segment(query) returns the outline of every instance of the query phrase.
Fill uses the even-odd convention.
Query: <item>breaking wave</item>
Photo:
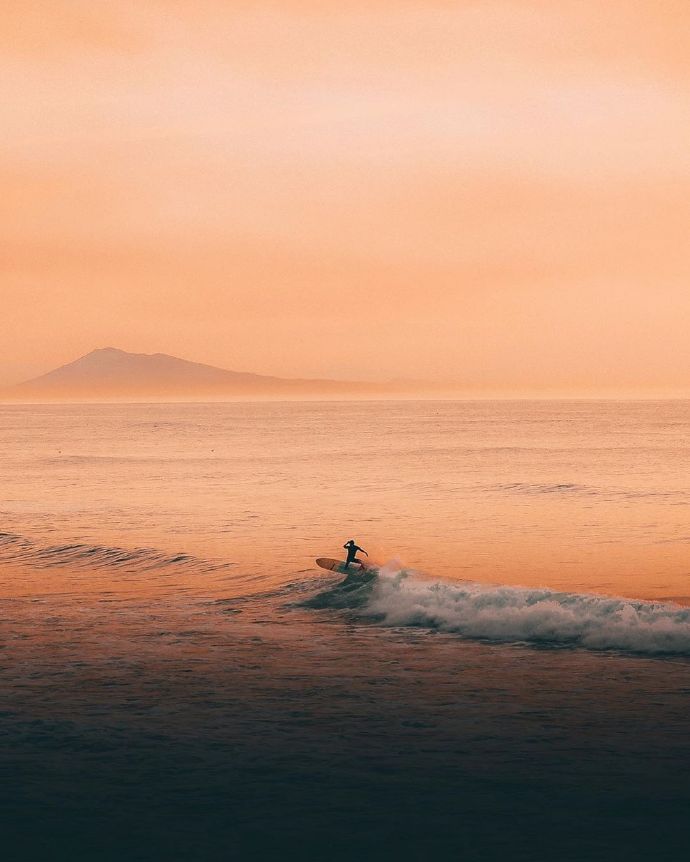
[[[349,609],[355,616],[372,620],[382,625],[396,627],[422,627],[472,638],[503,642],[537,644],[554,647],[576,647],[594,650],[614,650],[639,654],[690,656],[690,609],[667,602],[655,602],[597,595],[560,592],[544,588],[498,586],[469,582],[453,583],[428,580],[414,574],[385,567],[379,573],[366,576],[351,575],[338,585],[311,598],[304,604],[314,608]]]
[[[0,560],[11,563],[26,564],[36,568],[73,567],[86,568],[115,568],[128,571],[139,572],[170,569],[177,571],[184,569],[193,570],[200,573],[214,572],[230,567],[233,563],[205,560],[183,553],[171,554],[152,548],[135,548],[131,549],[81,543],[50,545],[42,545],[22,536],[3,532],[0,536]]]

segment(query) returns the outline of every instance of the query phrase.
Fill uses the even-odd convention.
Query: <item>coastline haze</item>
[[[171,398],[194,400],[232,398],[282,397],[297,398],[371,396],[387,392],[385,388],[361,382],[346,381],[290,379],[226,370],[164,354],[134,354],[114,348],[101,348],[36,378],[0,391],[0,400],[55,401],[130,399],[142,400]],[[396,384],[389,384],[388,392],[395,391]]]

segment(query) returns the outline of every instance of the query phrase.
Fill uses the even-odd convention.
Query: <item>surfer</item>
[[[345,565],[346,570],[352,562],[356,562],[363,566],[362,561],[356,559],[356,553],[361,552],[368,556],[368,553],[362,548],[356,545],[355,541],[351,539],[342,546],[347,552],[347,559]]]

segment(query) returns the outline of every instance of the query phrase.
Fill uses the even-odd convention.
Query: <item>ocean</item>
[[[21,860],[429,859],[508,860],[678,859],[687,856],[690,761],[690,401],[401,401],[1,406],[0,641],[0,815],[7,858]],[[343,557],[342,544],[351,537],[367,550],[375,572],[346,578],[315,567],[316,556]]]

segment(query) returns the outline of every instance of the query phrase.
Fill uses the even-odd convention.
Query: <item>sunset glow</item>
[[[136,352],[163,352],[236,370],[284,376],[376,380],[395,377],[450,381],[471,394],[688,394],[690,304],[687,200],[690,192],[689,7],[685,2],[380,2],[329,4],[310,2],[91,2],[26,0],[3,6],[4,73],[0,82],[4,112],[0,173],[3,207],[3,342],[0,351],[0,383],[15,383],[108,344]]]
[[[677,862],[688,856],[690,632],[690,0],[5,0],[2,10],[0,450],[0,800],[3,859],[19,862]]]

